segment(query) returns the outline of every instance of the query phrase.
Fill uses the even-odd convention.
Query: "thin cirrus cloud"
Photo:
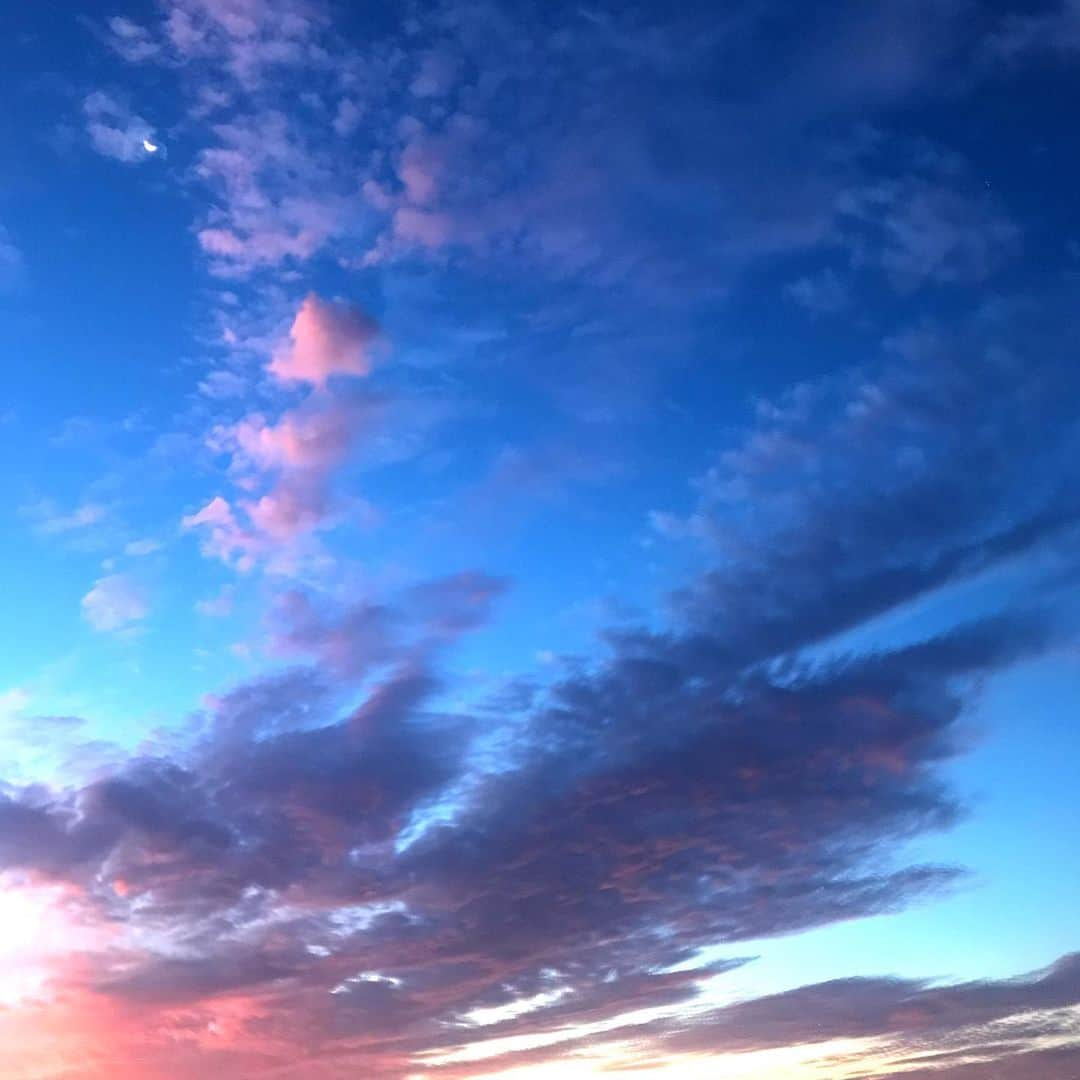
[[[161,550],[163,546],[161,542],[151,538],[145,538],[134,540],[127,543],[124,548],[124,553],[130,556],[139,558],[149,556]]]
[[[65,512],[49,500],[41,500],[35,503],[22,508],[21,513],[33,522],[35,529],[43,535],[52,536],[75,533],[90,529],[105,522],[109,515],[109,509],[101,503],[86,501]]]

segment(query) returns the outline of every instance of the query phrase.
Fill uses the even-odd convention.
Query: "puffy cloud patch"
[[[86,122],[86,129],[93,147],[100,154],[129,164],[147,160],[154,155],[147,145],[156,147],[157,141],[154,129],[147,121],[111,96],[101,91],[94,91],[83,100],[83,110]]]
[[[256,412],[231,423],[216,425],[207,441],[214,451],[228,456],[230,476],[245,494],[230,501],[219,495],[197,512],[183,518],[183,528],[204,531],[207,552],[246,571],[262,559],[332,524],[341,507],[333,492],[333,473],[344,463],[365,432],[375,426],[379,412],[378,398],[348,396],[339,391],[340,378],[367,376],[379,336],[376,324],[356,306],[325,302],[313,294],[304,299],[292,323],[287,342],[279,346],[268,367],[280,382],[305,386],[309,394],[296,408],[284,411],[275,422]],[[362,518],[367,506],[354,498],[349,508]]]
[[[122,574],[111,574],[99,579],[81,601],[83,618],[97,631],[108,632],[123,630],[145,619],[149,614],[149,604],[143,589],[136,581]]]
[[[322,389],[333,376],[364,376],[370,373],[373,360],[373,351],[378,339],[378,326],[361,310],[350,305],[323,301],[312,293],[303,302],[289,330],[289,342],[280,348],[269,365],[269,371],[282,382],[300,382]]]

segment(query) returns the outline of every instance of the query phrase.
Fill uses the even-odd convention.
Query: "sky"
[[[0,3],[0,310],[7,382],[0,413],[0,1066],[4,1080],[439,1080],[637,1077],[660,1080],[1078,1080],[1080,1076],[1080,789],[1080,365],[1080,142],[1071,104],[1080,92],[1080,4],[1072,0],[730,0],[724,4],[539,0],[120,0]]]

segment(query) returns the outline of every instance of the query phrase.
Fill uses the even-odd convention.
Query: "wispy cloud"
[[[151,613],[144,589],[133,578],[120,574],[111,574],[99,579],[81,600],[82,617],[96,630],[102,632],[113,632],[127,629],[145,619]]]
[[[8,231],[0,224],[0,292],[10,291],[22,282],[25,267],[24,257],[21,251],[12,240]]]
[[[108,510],[105,505],[94,502],[83,502],[69,511],[65,511],[56,506],[51,500],[42,500],[21,508],[21,514],[28,519],[39,533],[46,536],[78,532],[103,523],[108,518]]]
[[[94,91],[83,100],[83,108],[87,131],[92,147],[99,153],[126,163],[136,163],[151,160],[158,145],[158,140],[153,125],[111,96],[101,91]]]

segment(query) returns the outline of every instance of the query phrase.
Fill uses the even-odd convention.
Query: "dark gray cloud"
[[[1066,551],[1079,514],[1073,466],[1080,436],[1072,405],[1080,388],[1060,348],[1018,316],[1006,331],[989,313],[962,331],[931,329],[892,342],[895,357],[877,371],[864,369],[791,390],[783,402],[759,406],[759,423],[728,450],[703,480],[700,506],[677,530],[703,537],[720,565],[678,596],[678,608],[704,632],[719,635],[737,663],[759,661],[821,641],[953,580],[963,579],[1047,544]]]
[[[1006,1042],[1028,1032],[1017,1031],[1016,1018],[1032,1017],[1029,1022],[1038,1026],[1040,1015],[1080,1005],[1080,956],[1067,955],[1045,971],[1014,980],[973,982],[936,987],[916,981],[892,978],[854,978],[801,987],[787,993],[750,1000],[716,1012],[664,1038],[672,1049],[703,1049],[709,1044],[731,1050],[790,1045],[840,1038],[888,1037],[912,1051],[928,1051],[949,1038],[984,1035],[986,1026],[1005,1019],[1014,1021],[1007,1033],[1003,1028],[1000,1035]]]

